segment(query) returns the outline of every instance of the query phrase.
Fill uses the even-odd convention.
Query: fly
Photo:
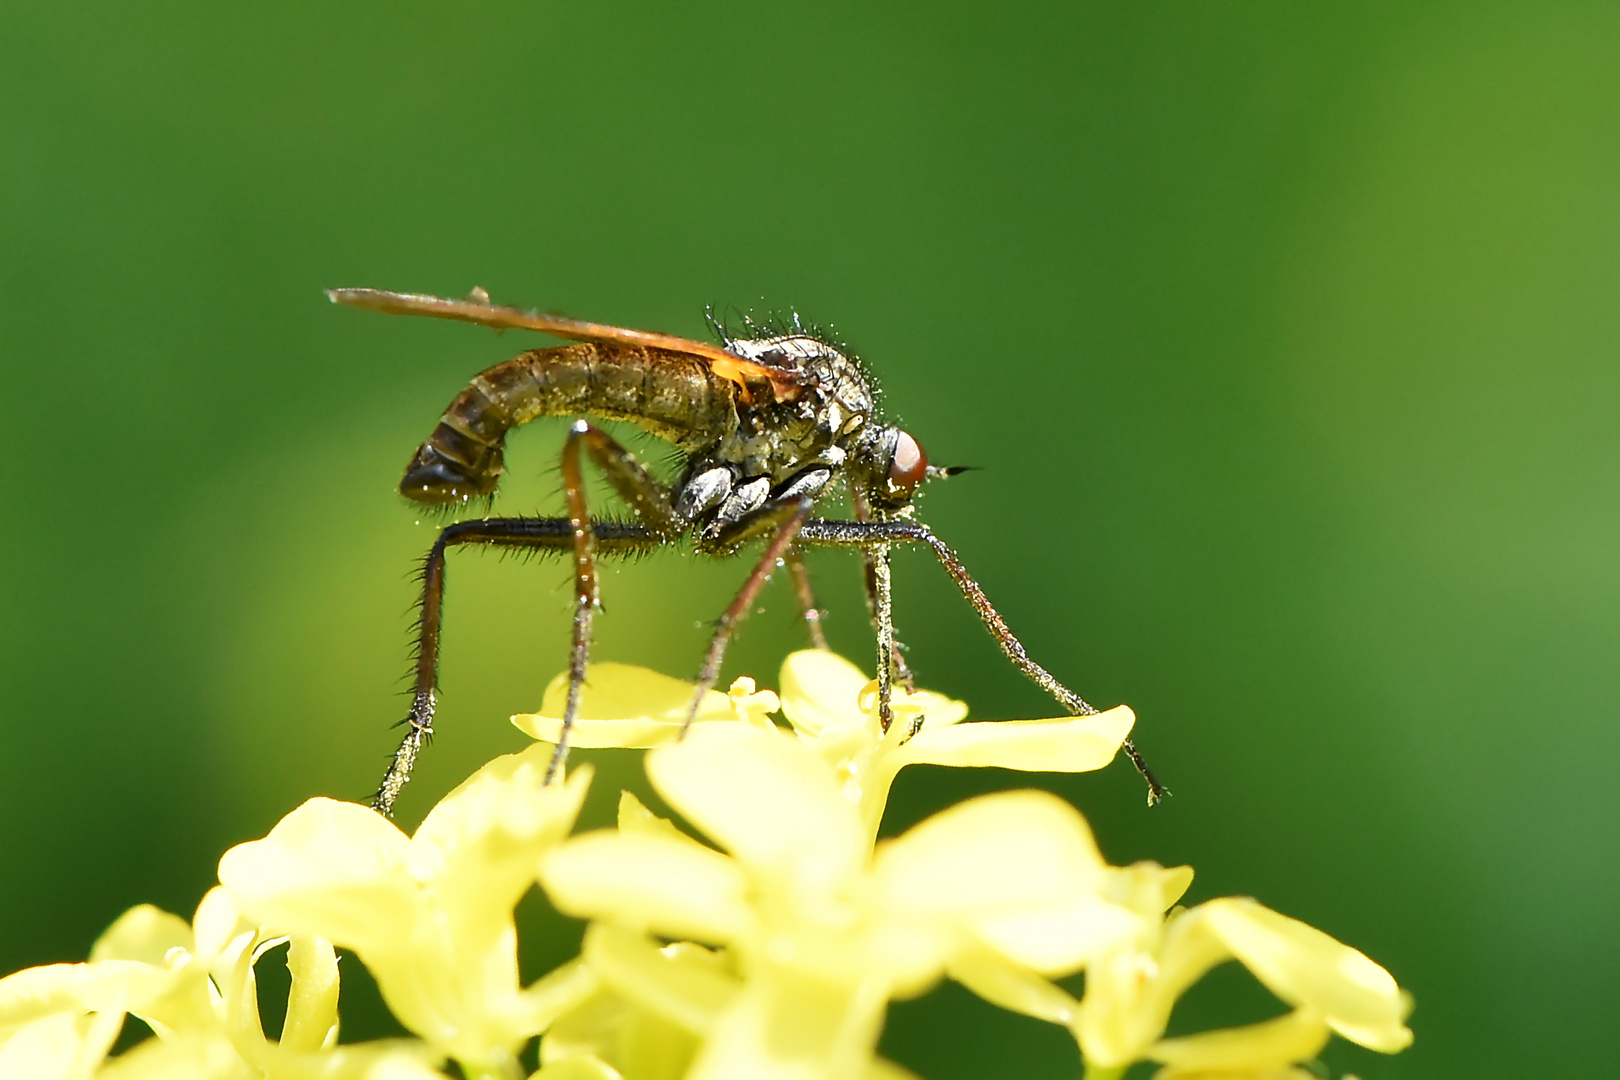
[[[814,644],[826,647],[810,579],[797,550],[810,546],[856,549],[862,554],[868,602],[876,633],[879,723],[889,730],[893,684],[912,685],[893,624],[890,549],[899,544],[923,545],[933,553],[1012,663],[1074,715],[1099,712],[1031,659],[954,552],[914,517],[913,497],[924,482],[959,470],[933,466],[912,434],[882,421],[875,386],[855,356],[797,325],[735,338],[716,325],[721,345],[493,305],[480,288],[463,301],[366,289],[329,290],[333,302],[389,313],[461,320],[494,328],[537,330],[575,343],[526,351],[477,375],[453,401],[407,467],[399,490],[414,502],[452,508],[492,496],[502,473],[507,431],[543,416],[574,416],[559,463],[568,514],[559,518],[489,517],[455,522],[442,529],[424,561],[413,700],[403,724],[408,729],[373,799],[374,808],[388,815],[433,730],[446,552],[468,544],[571,553],[575,591],[566,710],[547,781],[563,767],[587,669],[593,618],[599,606],[598,556],[641,553],[689,536],[700,552],[724,556],[760,540],[765,550],[717,623],[701,664],[687,724],[718,677],[729,639],[777,565],[788,568]],[[684,458],[674,483],[666,486],[588,417],[629,422],[673,445]],[[633,512],[634,521],[592,520],[586,501],[583,468],[588,457]],[[817,502],[842,487],[851,497],[853,520],[812,517]],[[1147,784],[1150,805],[1167,794],[1128,738],[1122,747]]]

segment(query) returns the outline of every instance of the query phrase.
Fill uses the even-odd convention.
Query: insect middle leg
[[[569,680],[565,710],[555,750],[544,780],[548,784],[557,776],[567,758],[569,736],[577,715],[585,678],[594,614],[600,606],[599,583],[596,568],[597,533],[588,515],[580,454],[582,447],[645,525],[662,540],[673,539],[682,524],[672,505],[667,491],[617,440],[585,420],[578,420],[571,428],[562,453],[561,472],[573,540],[576,596],[570,655]]]

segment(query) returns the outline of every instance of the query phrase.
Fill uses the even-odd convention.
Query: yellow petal
[[[679,738],[683,726],[684,710],[678,716],[662,717],[629,717],[621,719],[577,719],[569,734],[569,746],[579,749],[638,749],[664,745]],[[561,718],[542,714],[513,714],[510,722],[526,735],[548,745],[555,745],[561,733]],[[694,724],[715,722],[716,717],[709,716],[694,720]],[[723,719],[729,722],[734,718],[729,709]]]
[[[1107,952],[1086,964],[1086,992],[1072,1028],[1087,1061],[1099,1066],[1122,1067],[1141,1059],[1162,1035],[1178,996],[1212,968],[1232,957],[1229,950],[1199,911],[1178,909],[1165,917],[1159,934],[1145,933],[1141,940]],[[1123,870],[1110,869],[1104,883],[1103,895],[1147,920],[1157,923],[1163,903],[1191,878],[1190,868],[1165,869],[1153,863],[1139,863]]]
[[[1197,910],[1229,949],[1264,984],[1288,1004],[1307,1006],[1320,1013],[1331,1027],[1345,1037],[1371,1049],[1392,1054],[1410,1044],[1413,1035],[1403,1022],[1410,1003],[1389,973],[1365,955],[1306,924],[1274,912],[1250,899],[1224,898],[1201,905]]]
[[[1177,1066],[1167,1066],[1156,1071],[1150,1080],[1322,1080],[1318,1074],[1302,1068],[1291,1066],[1277,1066],[1235,1070],[1208,1070],[1201,1068],[1184,1068]],[[1346,1074],[1346,1080],[1356,1080],[1353,1076]]]
[[[622,1074],[598,1058],[585,1054],[575,1054],[551,1061],[530,1076],[529,1080],[623,1080]]]
[[[543,783],[550,751],[539,745],[488,764],[434,808],[411,841],[369,808],[315,799],[282,821],[264,840],[234,848],[221,862],[221,880],[243,910],[279,931],[327,939],[359,952],[395,1017],[443,1051],[473,1065],[503,1061],[539,1029],[533,1026],[537,1004],[520,992],[512,907],[532,882],[542,854],[569,830],[590,781],[590,769],[581,768],[560,785]],[[233,981],[244,993],[224,995],[245,1014],[251,1001],[245,971]]]
[[[581,967],[600,980],[598,991],[555,1020],[541,1043],[542,1077],[633,1077],[642,1080],[676,1080],[684,1076],[700,1042],[692,1028],[706,1031],[737,990],[738,980],[726,970],[724,958],[697,945],[682,943],[661,947],[648,938],[597,923],[586,932]]]
[[[669,820],[653,813],[628,790],[623,790],[620,797],[617,825],[621,834],[632,835],[648,835],[691,846],[706,854],[712,855],[714,851],[680,830]]]
[[[93,963],[56,964],[24,969],[0,979],[0,1033],[57,1013],[72,1014],[105,1011],[125,1011],[132,1007],[141,1007],[171,990],[175,979],[169,971],[137,961],[121,960],[104,960]]]
[[[891,691],[891,708],[893,715],[889,737],[897,742],[913,729],[919,719],[924,723],[924,730],[934,730],[959,723],[967,715],[968,709],[965,703],[925,690],[908,693],[896,685]],[[859,709],[876,724],[879,705],[879,684],[874,678],[864,686],[858,698]]]
[[[862,1080],[921,1080],[915,1074],[894,1062],[880,1057],[874,1059],[868,1067]]]
[[[176,948],[190,951],[193,946],[192,926],[182,919],[147,903],[127,910],[98,938],[90,953],[91,962],[108,959],[133,960],[163,968],[166,955]]]
[[[124,1005],[160,1032],[212,1024],[215,1017],[206,989],[206,969],[211,956],[199,955],[194,945],[192,926],[178,917],[147,904],[130,909],[102,934],[91,951],[92,963],[104,960],[131,960],[150,966],[151,979],[146,980],[148,990],[130,998]]]
[[[231,941],[243,933],[254,929],[242,916],[228,890],[219,885],[206,892],[193,917],[194,952],[202,963],[209,966],[226,950]]]
[[[729,942],[752,924],[745,878],[733,860],[684,838],[675,839],[649,834],[626,834],[605,830],[574,837],[546,855],[540,866],[540,881],[558,909],[575,916],[604,920],[624,927],[713,942]]]
[[[1138,936],[1144,927],[1140,916],[1105,900],[1096,893],[1107,869],[1084,820],[1069,804],[1046,792],[1022,791],[980,797],[933,816],[898,839],[879,847],[873,870],[885,907],[921,925],[932,922],[956,928],[957,938],[942,938],[939,946],[951,956],[963,948],[979,944],[1032,971],[1048,975],[1074,972],[1095,954]]]
[[[868,1072],[888,997],[888,986],[877,980],[864,983],[827,982],[793,969],[767,965],[753,973],[704,1044],[686,1080],[845,1080]]]
[[[876,683],[858,667],[837,654],[821,650],[806,650],[790,654],[782,669],[781,708],[799,734],[809,738],[868,731],[874,740],[878,737],[875,714],[877,706]],[[968,713],[966,704],[925,690],[909,695],[897,686],[892,695],[895,737],[909,729],[911,718],[925,714],[928,730],[957,723]]]
[[[579,713],[569,737],[570,745],[579,748],[646,748],[670,742],[679,735],[694,696],[694,685],[642,667],[608,662],[590,664],[581,694]],[[553,744],[557,741],[566,704],[568,677],[566,673],[556,676],[547,687],[538,713],[513,715],[512,722],[531,737]],[[711,690],[706,693],[694,722],[733,721],[737,718],[730,696]]]
[[[601,992],[601,981],[579,958],[561,965],[522,990],[519,995],[520,1003],[515,1011],[522,1014],[521,1024],[528,1031],[544,1031],[551,1027],[559,1018]]]
[[[1143,860],[1125,867],[1110,867],[1101,892],[1109,900],[1144,916],[1157,917],[1167,912],[1186,891],[1195,877],[1193,868],[1185,865],[1168,868],[1150,860]]]
[[[336,1043],[338,1019],[339,978],[337,958],[331,943],[320,939],[298,937],[291,940],[286,962],[291,978],[280,1044],[287,1049],[314,1052]]]
[[[393,945],[406,936],[414,913],[401,898],[414,888],[410,842],[396,826],[368,807],[315,797],[284,817],[264,839],[239,845],[226,852],[219,864],[220,880],[241,907],[262,922],[338,941],[356,948]]]
[[[868,720],[867,714],[859,708],[859,697],[869,678],[862,670],[841,656],[825,650],[803,650],[789,654],[781,669],[781,709],[800,734],[813,737],[829,730],[845,730],[864,726]]]
[[[1022,965],[1011,962],[1001,954],[987,948],[965,949],[952,959],[947,968],[948,975],[982,998],[1002,1008],[1065,1026],[1073,1022],[1079,1002],[1065,990]]]
[[[582,950],[583,960],[607,985],[628,1002],[668,1020],[693,1035],[706,1035],[742,985],[737,977],[726,972],[717,955],[688,942],[662,947],[644,936],[596,922],[587,932]]]
[[[1080,892],[1067,902],[1003,915],[986,915],[975,921],[974,929],[979,940],[1002,955],[1041,974],[1054,977],[1075,972],[1095,956],[1141,935],[1145,922],[1139,915],[1088,892]]]
[[[84,964],[59,963],[23,969],[0,979],[0,1039],[10,1030],[57,1013],[81,1013],[90,1008],[84,1004],[86,990],[94,986],[102,968]],[[138,972],[140,967],[133,962],[123,961],[125,971]]]
[[[1160,966],[1150,954],[1130,949],[1120,949],[1103,955],[1086,966],[1085,994],[1071,1028],[1089,1065],[1100,1067],[1125,1067],[1140,1059],[1162,1034],[1177,995],[1160,975]]]
[[[586,765],[569,774],[564,783],[545,784],[551,756],[548,747],[534,746],[520,753],[500,756],[478,770],[434,807],[412,837],[417,875],[437,871],[441,859],[444,873],[456,876],[472,873],[481,875],[480,888],[487,893],[494,887],[494,875],[509,880],[508,888],[516,887],[518,896],[527,886],[532,871],[515,847],[537,854],[568,835],[588,790],[593,771]],[[423,864],[424,848],[437,849],[437,857]],[[480,851],[484,843],[493,842],[494,851]]]
[[[25,1025],[0,1042],[0,1076],[23,1078],[30,1080],[76,1080],[90,1075],[105,1056],[119,1032],[123,1013],[116,1011],[87,1016],[77,1013],[63,1013],[45,1016]]]
[[[676,828],[669,820],[652,813],[631,791],[623,790],[620,797],[617,819],[619,831],[624,834],[652,835],[674,840],[685,840],[694,844],[698,843]]]
[[[754,870],[787,872],[799,884],[827,886],[854,872],[864,860],[866,845],[857,810],[841,793],[836,774],[815,752],[789,735],[733,723],[694,730],[686,740],[649,752],[645,769],[660,794],[690,822]]]
[[[1038,791],[1016,791],[978,797],[936,814],[895,840],[880,845],[873,871],[891,907],[925,916],[940,915],[973,920],[1062,908],[1098,887],[1106,867],[1085,820],[1072,806],[1052,794]]]
[[[609,1063],[621,1045],[620,1037],[632,1011],[621,997],[597,979],[597,990],[560,1015],[548,1026],[540,1042],[539,1059],[542,1066],[561,1065],[570,1060],[583,1058],[599,1062],[615,1076],[619,1075]],[[556,1075],[573,1075],[561,1069]],[[552,1076],[543,1069],[539,1075]]]
[[[1308,1009],[1299,1009],[1280,1017],[1260,1023],[1158,1041],[1148,1053],[1151,1060],[1175,1067],[1179,1070],[1215,1072],[1275,1068],[1313,1059],[1327,1043],[1331,1033],[1321,1016]]]
[[[978,722],[938,728],[927,726],[895,753],[906,764],[919,763],[955,766],[989,766],[1025,771],[1056,772],[1079,772],[1100,769],[1111,761],[1134,724],[1134,713],[1124,705],[1100,714],[1049,719]]]
[[[391,1039],[336,1047],[316,1053],[293,1051],[275,1043],[266,1044],[262,1052],[262,1073],[257,1068],[247,1076],[263,1075],[278,1080],[446,1080],[445,1075],[431,1067],[443,1057],[414,1041]],[[192,1074],[177,1070],[165,1076],[191,1080]]]

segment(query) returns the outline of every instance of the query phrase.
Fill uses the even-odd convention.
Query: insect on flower
[[[452,507],[493,495],[503,469],[503,443],[508,430],[544,416],[587,416],[629,422],[677,447],[685,460],[672,486],[663,484],[610,435],[583,418],[574,420],[560,458],[567,517],[488,517],[452,523],[443,529],[425,559],[413,704],[404,722],[409,728],[374,798],[375,809],[388,814],[432,731],[446,552],[463,544],[573,553],[575,597],[566,713],[549,774],[555,775],[566,759],[568,730],[577,715],[599,592],[596,557],[647,551],[689,535],[699,552],[727,556],[760,539],[765,551],[718,622],[700,668],[690,718],[717,678],[729,639],[779,560],[790,568],[813,641],[824,646],[809,578],[796,549],[811,545],[860,550],[878,650],[878,709],[883,731],[890,727],[892,683],[912,684],[894,629],[889,551],[897,543],[930,548],[1012,663],[1074,715],[1098,712],[1028,656],[954,552],[913,516],[912,498],[922,483],[960,470],[933,466],[912,434],[883,422],[870,377],[851,354],[796,324],[734,338],[716,324],[720,345],[493,305],[480,288],[463,301],[366,289],[329,290],[333,302],[389,313],[461,320],[498,329],[530,329],[576,343],[530,350],[478,374],[454,400],[411,461],[399,486],[402,494],[420,503]],[[634,522],[592,520],[586,503],[582,454],[594,462],[634,514]],[[850,493],[854,520],[813,518],[816,503],[841,487]],[[1166,794],[1129,739],[1123,749],[1148,783],[1150,804]]]

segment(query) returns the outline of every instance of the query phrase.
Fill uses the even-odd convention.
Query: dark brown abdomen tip
[[[501,447],[480,444],[442,425],[432,438],[420,447],[409,464],[399,484],[400,493],[417,502],[436,505],[447,505],[490,496],[494,493],[503,469]]]

